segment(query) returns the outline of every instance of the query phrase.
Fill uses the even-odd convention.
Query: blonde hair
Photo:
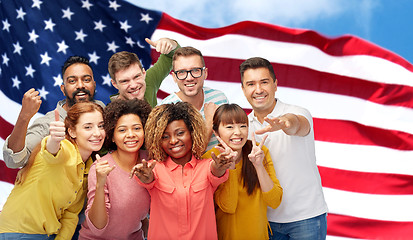
[[[200,159],[205,150],[207,145],[206,136],[206,131],[205,122],[202,116],[197,109],[190,104],[185,102],[160,105],[154,108],[149,115],[145,128],[145,145],[149,153],[149,158],[161,161],[165,161],[168,156],[162,148],[162,136],[169,123],[170,123],[176,120],[183,120],[187,127],[191,135],[192,141],[192,154],[198,159]]]

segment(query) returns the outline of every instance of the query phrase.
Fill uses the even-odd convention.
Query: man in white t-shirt
[[[324,197],[320,177],[316,163],[314,140],[314,134],[312,117],[309,111],[304,108],[284,103],[274,97],[277,90],[277,80],[271,63],[265,59],[256,57],[245,60],[240,66],[242,89],[245,96],[253,109],[249,116],[249,135],[265,133],[269,135],[265,144],[270,151],[276,173],[283,190],[283,198],[279,207],[275,209],[268,208],[267,214],[271,229],[270,239],[298,239],[302,240],[325,239],[327,230],[327,222],[326,218],[328,209]],[[256,135],[256,140],[260,142],[263,135]]]

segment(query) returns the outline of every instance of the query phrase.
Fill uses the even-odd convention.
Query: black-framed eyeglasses
[[[201,77],[205,68],[206,67],[201,67],[203,68],[194,68],[190,70],[182,70],[174,71],[174,72],[176,76],[179,80],[185,80],[187,77],[189,72],[193,78],[197,78]]]

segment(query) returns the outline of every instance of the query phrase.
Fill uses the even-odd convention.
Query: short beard
[[[84,88],[80,89],[77,89],[72,95],[72,97],[70,97],[65,88],[64,90],[66,97],[66,101],[68,105],[68,107],[71,107],[78,102],[75,97],[78,93],[82,92],[87,94],[88,96],[88,98],[84,100],[79,100],[82,102],[94,101],[93,100],[93,96],[90,92],[90,91]]]

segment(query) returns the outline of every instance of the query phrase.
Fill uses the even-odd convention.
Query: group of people
[[[106,106],[100,101],[94,99],[95,83],[91,66],[86,58],[75,56],[68,59],[62,67],[63,83],[61,90],[66,98],[58,103],[56,109],[37,119],[29,126],[30,120],[39,109],[41,100],[38,92],[31,88],[24,94],[21,111],[13,130],[4,143],[3,156],[7,166],[11,168],[20,168],[15,185],[0,214],[0,239],[239,239],[325,239],[327,230],[327,209],[316,164],[312,117],[306,109],[284,103],[275,97],[278,82],[270,61],[257,57],[248,59],[240,65],[242,91],[254,110],[248,116],[238,104],[230,103],[222,91],[204,86],[208,71],[201,52],[194,47],[181,47],[172,39],[162,38],[157,41],[145,40],[161,53],[156,63],[146,72],[135,53],[117,52],[109,59],[108,68],[112,84],[119,92],[109,97],[111,102]],[[179,90],[157,103],[156,94],[163,80],[171,72]]]

